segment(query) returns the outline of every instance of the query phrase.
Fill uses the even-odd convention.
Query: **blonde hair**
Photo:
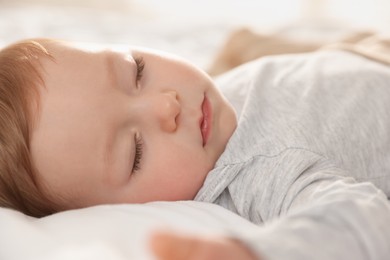
[[[40,67],[40,58],[45,57],[51,57],[49,53],[39,41],[35,40],[26,40],[11,45],[1,50],[0,51],[0,206],[15,209],[31,216],[40,217],[51,214],[55,212],[53,205],[44,195],[39,188],[36,182],[35,176],[35,171],[31,161],[30,152],[30,135],[32,124],[33,115],[31,111],[32,106],[39,104],[38,87],[43,84]]]

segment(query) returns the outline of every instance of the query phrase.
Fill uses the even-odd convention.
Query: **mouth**
[[[206,145],[210,135],[211,130],[212,110],[211,104],[206,95],[205,94],[201,107],[203,116],[200,122],[200,128],[202,136],[203,142],[203,146],[205,146]]]

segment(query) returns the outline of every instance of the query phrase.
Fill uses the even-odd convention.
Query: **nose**
[[[164,91],[160,93],[156,94],[155,98],[152,105],[154,108],[154,113],[160,127],[162,131],[172,132],[176,130],[177,126],[177,118],[181,111],[181,106],[178,100],[178,96],[176,91],[170,90],[168,91]]]

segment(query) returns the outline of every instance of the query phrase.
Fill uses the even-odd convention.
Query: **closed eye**
[[[135,153],[133,165],[132,169],[132,173],[134,173],[140,170],[140,166],[143,153],[143,144],[142,137],[138,134],[136,134],[135,137]]]
[[[144,67],[145,69],[145,64],[144,60],[142,56],[137,56],[139,57],[134,58],[134,60],[136,64],[137,69],[136,80],[137,82],[140,81],[143,75]]]

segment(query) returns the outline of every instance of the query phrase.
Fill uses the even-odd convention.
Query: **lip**
[[[203,145],[204,147],[207,143],[210,135],[211,130],[212,114],[212,109],[211,104],[206,95],[204,95],[204,98],[201,107],[203,116],[200,121],[200,128],[203,141]]]

